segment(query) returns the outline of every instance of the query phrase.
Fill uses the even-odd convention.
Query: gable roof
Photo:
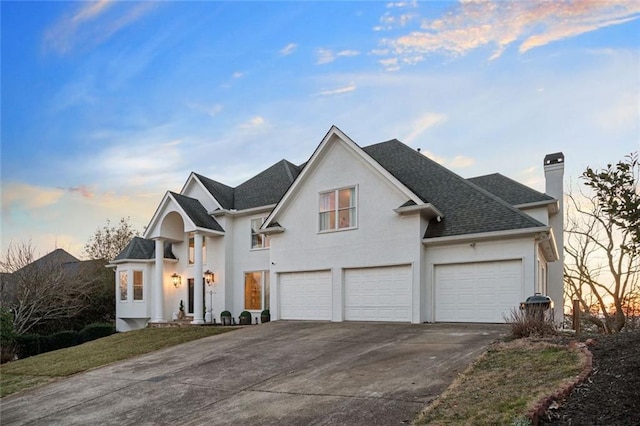
[[[553,197],[535,190],[531,188],[498,173],[495,173],[468,179],[468,181],[484,189],[510,204],[514,206],[536,203],[552,202],[556,201]]]
[[[202,184],[209,193],[216,199],[223,209],[232,209],[234,201],[234,189],[226,185],[196,173],[193,173],[196,177]]]
[[[129,243],[118,255],[113,262],[124,260],[149,260],[155,258],[155,242],[156,241],[135,236]],[[164,242],[164,259],[176,259],[171,249],[171,244]]]
[[[508,203],[476,185],[468,181],[397,140],[396,139],[362,148],[373,158],[424,201],[432,204],[444,214],[444,218],[439,222],[431,220],[424,237],[429,238],[539,227],[544,227],[545,225],[513,207]]]
[[[224,230],[218,222],[211,216],[208,213],[202,204],[197,199],[189,197],[169,191],[170,194],[191,220],[197,228],[201,228],[224,232]]]
[[[276,204],[299,174],[302,169],[286,160],[282,160],[235,188],[234,193],[234,209],[239,210],[268,205]]]
[[[337,127],[333,125],[316,148],[308,161],[304,164],[298,176],[291,184],[261,227],[262,231],[274,226],[275,221],[281,210],[286,208],[286,206],[295,196],[295,194],[306,179],[315,169],[330,147],[335,143],[341,143],[346,149],[351,151],[355,155],[362,159],[367,166],[376,171],[383,179],[387,179],[394,187],[411,201],[417,204],[422,201],[419,197],[388,171],[372,158],[364,152],[362,148]],[[435,210],[431,204],[423,206],[429,209]]]
[[[206,189],[218,202],[223,210],[242,210],[276,204],[299,174],[304,166],[298,166],[288,161],[283,159],[238,186],[234,188],[221,183],[196,173],[193,173]]]

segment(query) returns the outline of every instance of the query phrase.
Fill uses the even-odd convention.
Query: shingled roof
[[[368,146],[362,149],[425,202],[431,203],[445,215],[441,222],[431,221],[424,237],[430,238],[538,227],[545,225],[513,207],[505,201],[476,185],[468,181],[397,140],[396,139]]]
[[[134,237],[122,251],[113,261],[126,260],[149,260],[155,258],[155,240],[145,239],[141,237]],[[165,242],[164,247],[164,259],[176,259],[171,250],[171,244]]]
[[[514,206],[544,202],[552,202],[556,200],[553,197],[535,190],[498,173],[497,173],[467,179],[472,183],[486,190],[510,204]]]
[[[198,174],[194,173],[197,177],[216,200],[220,203],[222,208],[228,210],[234,209],[241,210],[275,204],[277,203],[301,171],[302,166],[297,166],[286,160],[281,160],[257,175],[251,178],[235,188],[230,187],[221,183]]]
[[[218,222],[213,217],[209,215],[207,211],[201,203],[197,199],[185,196],[174,192],[169,192],[189,217],[196,227],[201,228],[224,232],[224,230]]]

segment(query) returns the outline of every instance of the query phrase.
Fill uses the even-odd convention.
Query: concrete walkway
[[[80,374],[31,391],[2,399],[0,422],[4,425],[96,424],[105,425],[149,424],[214,425],[383,425],[406,424],[427,404],[443,391],[460,372],[482,352],[485,346],[506,332],[505,325],[342,323],[277,321],[199,340]]]

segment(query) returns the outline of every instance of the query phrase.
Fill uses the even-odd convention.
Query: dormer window
[[[323,232],[339,230],[354,229],[357,225],[356,188],[356,187],[343,188],[320,193],[319,200],[319,231]]]

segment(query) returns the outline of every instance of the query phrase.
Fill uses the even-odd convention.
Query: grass
[[[443,395],[432,404],[416,419],[415,424],[422,425],[498,425],[529,424],[524,418],[525,413],[538,401],[563,384],[572,380],[580,373],[584,364],[584,355],[579,351],[541,341],[521,339],[506,343],[497,343],[493,345],[456,380]]]
[[[50,352],[0,365],[0,397],[24,390],[91,369],[151,352],[168,347],[198,339],[222,333],[236,329],[235,327],[182,327],[180,328],[150,328],[116,334],[72,347]]]

